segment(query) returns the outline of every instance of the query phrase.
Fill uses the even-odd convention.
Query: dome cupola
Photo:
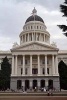
[[[50,41],[50,36],[49,32],[47,32],[46,28],[47,28],[43,20],[40,16],[37,15],[37,11],[34,6],[34,9],[32,11],[32,15],[29,17],[27,19],[23,27],[23,30],[20,34],[20,43],[21,45],[25,43],[34,42],[34,41],[37,42],[38,41],[39,42],[48,43],[49,45]]]
[[[36,11],[35,6],[32,12],[32,16],[28,17],[25,23],[32,21],[39,21],[43,23],[44,23],[43,19],[39,16],[37,14],[37,9]]]

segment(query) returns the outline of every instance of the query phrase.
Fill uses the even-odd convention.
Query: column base
[[[48,74],[45,74],[45,76],[48,76]]]

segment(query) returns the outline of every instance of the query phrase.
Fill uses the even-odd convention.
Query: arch
[[[33,88],[34,90],[36,86],[37,88],[37,80],[33,80]]]
[[[29,80],[25,80],[25,90],[29,89]]]
[[[21,83],[22,81],[21,80],[17,80],[17,89],[21,89]]]
[[[45,86],[45,80],[41,80],[40,83],[41,88],[44,88]]]
[[[51,80],[48,80],[48,87],[49,89],[53,89],[53,80],[49,79]]]

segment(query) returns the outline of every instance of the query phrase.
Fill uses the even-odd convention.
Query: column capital
[[[55,54],[52,54],[53,57]]]

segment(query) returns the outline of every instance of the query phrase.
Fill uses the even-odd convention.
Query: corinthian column
[[[55,72],[55,66],[54,59],[54,55],[52,55],[52,73],[54,76]]]
[[[23,75],[25,75],[25,55],[23,55]]]
[[[32,75],[32,55],[30,55],[30,75]]]
[[[17,63],[17,54],[15,57],[15,75],[17,75],[17,66],[18,68]]]
[[[15,74],[14,69],[15,65],[14,67],[14,54],[12,57],[12,75],[14,75]]]
[[[38,75],[40,75],[40,56],[38,54]]]
[[[45,55],[45,75],[47,75],[47,55]]]
[[[58,75],[58,61],[57,54],[55,58],[55,63],[56,75]]]

